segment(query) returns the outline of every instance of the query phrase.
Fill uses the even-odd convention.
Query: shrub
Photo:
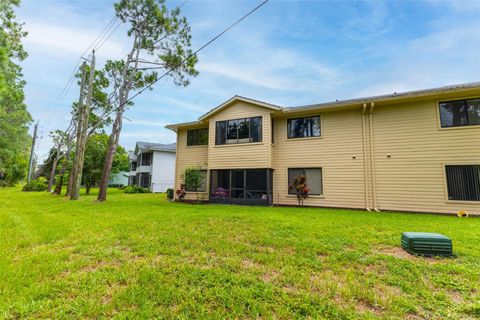
[[[39,191],[39,192],[47,190],[47,185],[44,180],[36,179],[38,180],[33,180],[26,184],[22,189],[22,191],[28,192],[33,191]]]
[[[166,191],[167,197],[169,200],[173,200],[174,194],[174,190],[172,188],[168,188]]]
[[[295,192],[299,206],[303,206],[304,200],[308,198],[308,192],[311,190],[307,187],[306,182],[306,178],[304,175],[300,175],[302,176],[294,177],[293,184],[289,185],[289,189]]]
[[[125,187],[124,192],[129,194],[140,193],[150,193],[150,190],[147,188],[145,188],[137,186],[131,185],[133,186],[129,186]]]

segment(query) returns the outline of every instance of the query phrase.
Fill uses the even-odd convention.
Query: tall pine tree
[[[26,32],[22,31],[23,24],[17,20],[13,8],[19,5],[19,0],[2,0],[0,3],[0,186],[12,185],[23,179],[25,176],[28,164],[28,151],[31,139],[28,133],[28,126],[32,119],[24,102],[24,89],[25,81],[23,80],[22,69],[17,63],[27,58],[27,54],[22,46],[21,39],[26,36]]]

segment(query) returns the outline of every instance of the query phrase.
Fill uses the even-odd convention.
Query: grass
[[[404,319],[467,319],[480,317],[480,219],[394,213],[371,213],[362,211],[331,209],[250,207],[211,205],[194,205],[168,202],[162,194],[126,194],[111,189],[107,203],[95,203],[95,193],[76,202],[43,193],[25,193],[16,188],[5,188],[0,190],[0,318],[10,319],[23,318],[163,318],[198,319],[251,318]],[[398,249],[401,231],[420,231],[444,233],[452,238],[457,259],[431,259],[411,257]]]

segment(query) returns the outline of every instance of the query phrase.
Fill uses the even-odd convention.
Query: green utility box
[[[402,248],[411,254],[423,255],[428,256],[453,256],[452,242],[451,239],[444,235],[435,233],[413,232],[402,232],[401,242]]]

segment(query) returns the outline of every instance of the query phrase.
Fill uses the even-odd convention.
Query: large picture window
[[[287,136],[289,139],[294,138],[317,137],[321,137],[321,129],[320,116],[313,116],[309,117],[297,118],[287,120]]]
[[[216,145],[231,144],[258,142],[262,142],[262,117],[252,117],[250,118],[246,118],[223,121],[216,122],[216,138],[215,136]]]
[[[447,184],[448,194],[448,199],[453,200],[476,201],[480,201],[480,165],[445,165]]]
[[[293,183],[294,179],[301,176],[305,176],[306,180],[306,185],[310,190],[308,194],[311,195],[322,195],[323,193],[322,172],[322,168],[288,168],[288,184],[289,186]],[[295,194],[295,191],[289,189],[288,194]]]
[[[208,128],[204,128],[202,129],[187,130],[187,146],[207,145],[208,143]]]
[[[461,126],[480,125],[480,98],[474,99],[460,100],[440,102],[439,104],[441,127],[454,127]]]
[[[198,170],[202,176],[202,179],[200,185],[196,191],[194,187],[195,186],[189,185],[187,182],[185,185],[185,191],[192,192],[205,192],[207,187],[207,170]],[[188,181],[188,179],[186,176],[185,180]],[[188,175],[188,172],[185,174]]]

